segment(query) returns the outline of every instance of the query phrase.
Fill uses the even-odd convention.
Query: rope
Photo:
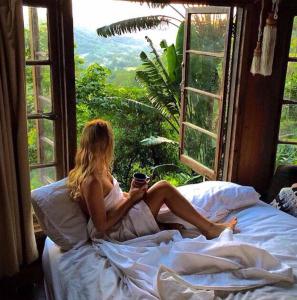
[[[272,0],[272,12],[274,12],[274,19],[277,20],[278,18],[278,16],[279,4],[281,0]]]
[[[261,42],[261,38],[263,33],[262,30],[263,16],[264,4],[265,0],[262,0],[261,7],[260,17],[259,24],[258,33],[258,37],[257,41],[260,42]],[[272,0],[275,1],[279,1],[277,0]]]

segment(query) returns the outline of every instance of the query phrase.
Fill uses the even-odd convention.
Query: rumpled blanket
[[[233,233],[227,228],[216,240],[206,240],[203,235],[193,239],[184,239],[178,231],[166,231],[120,243],[103,240],[99,240],[94,244],[102,256],[106,257],[127,287],[134,299],[183,299],[183,295],[177,295],[174,291],[179,285],[183,285],[183,292],[185,284],[191,290],[195,289],[195,296],[214,298],[214,291],[219,290],[230,291],[237,291],[274,283],[281,281],[293,283],[292,269],[264,250],[243,242],[233,240]]]

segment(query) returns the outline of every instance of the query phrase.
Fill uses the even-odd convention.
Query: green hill
[[[139,55],[141,51],[149,51],[147,44],[143,41],[129,37],[116,37],[104,38],[98,36],[95,30],[91,31],[79,28],[74,28],[74,36],[76,48],[76,53],[83,57],[87,66],[91,63],[96,62],[107,67],[112,70],[116,70],[136,67],[140,65]]]

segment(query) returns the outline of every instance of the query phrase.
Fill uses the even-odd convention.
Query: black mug
[[[143,185],[148,183],[150,179],[150,177],[149,177],[145,174],[143,173],[137,172],[133,174],[133,178],[134,182],[133,185],[136,187],[141,187]]]

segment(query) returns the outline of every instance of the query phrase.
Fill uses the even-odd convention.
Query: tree
[[[83,71],[76,81],[77,91],[77,122],[78,138],[80,135],[84,124],[91,119],[98,118],[103,118],[110,121],[114,130],[115,140],[115,152],[114,173],[125,189],[129,187],[130,182],[133,172],[141,170],[147,173],[151,173],[151,167],[170,162],[177,162],[178,158],[175,149],[172,145],[159,145],[154,148],[149,148],[141,146],[141,141],[149,135],[165,135],[168,128],[164,126],[164,122],[157,110],[145,104],[146,100],[146,96],[144,90],[140,88],[127,88],[115,86],[108,82],[109,70],[97,64],[92,64]]]

